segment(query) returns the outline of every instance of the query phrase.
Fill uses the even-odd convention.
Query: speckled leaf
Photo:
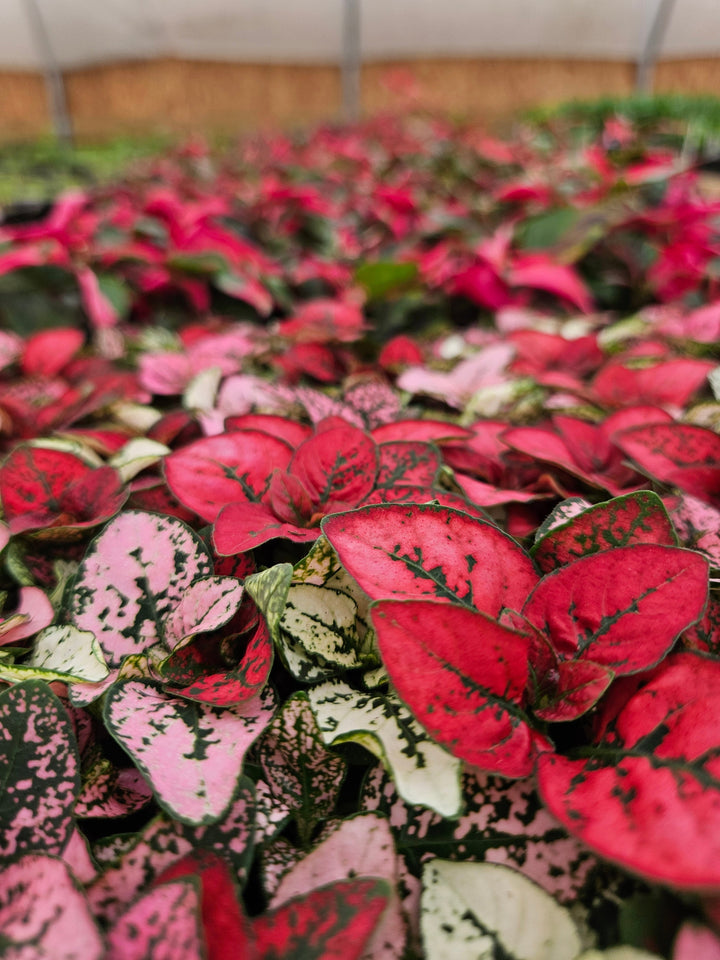
[[[294,866],[284,874],[270,902],[270,907],[274,908],[307,891],[332,882],[357,877],[379,877],[387,882],[392,892],[388,907],[363,955],[368,960],[397,960],[404,955],[407,931],[397,892],[398,862],[388,821],[383,817],[370,813],[358,813],[330,826],[320,842]]]
[[[337,418],[319,423],[316,433],[301,444],[295,452],[290,467],[290,472],[301,481],[320,511],[327,513],[361,503],[373,488],[378,468],[378,451],[374,440],[364,431]]]
[[[287,594],[292,577],[293,571],[292,565],[288,563],[277,564],[247,578],[244,585],[248,593],[254,601],[266,620],[271,637],[275,639],[286,604]]]
[[[9,960],[106,960],[103,941],[88,908],[87,902],[63,862],[45,854],[26,854],[20,859],[6,864],[0,873],[0,947],[3,956]]]
[[[586,659],[608,667],[619,675],[637,672],[655,665],[670,649],[678,634],[701,617],[707,600],[708,580],[707,562],[700,554],[674,547],[637,544],[586,556],[547,575],[531,594],[523,612],[532,623],[548,635],[555,650],[562,659]]]
[[[532,561],[517,543],[493,525],[473,518],[456,510],[432,505],[391,505],[371,506],[323,520],[323,531],[347,570],[372,599],[407,598],[430,598],[448,603],[460,602],[496,617],[504,606],[520,610],[537,579]]]
[[[552,530],[535,543],[530,552],[535,562],[541,570],[546,573],[578,558],[605,550],[637,543],[653,543],[671,546],[677,546],[677,540],[672,523],[659,497],[651,491],[640,491],[591,506],[569,517],[564,523],[554,526]]]
[[[190,880],[179,880],[164,883],[146,893],[124,913],[119,917],[107,936],[108,948],[105,960],[203,960],[205,955],[200,924],[200,896],[197,884]]]
[[[707,502],[720,506],[720,437],[712,430],[699,426],[675,422],[650,424],[621,431],[613,436],[614,443],[645,472],[657,480],[674,486]]]
[[[238,610],[243,594],[243,587],[238,580],[232,577],[209,576],[196,579],[188,586],[179,602],[162,620],[163,640],[167,647],[174,649],[196,633],[213,631],[226,624]]]
[[[578,759],[547,753],[540,757],[538,769],[539,791],[548,807],[564,826],[600,855],[620,863],[624,867],[657,882],[688,889],[717,888],[720,884],[720,735],[720,662],[694,653],[678,653],[667,658],[618,709],[610,707],[604,721],[605,735],[601,742],[583,749]]]
[[[379,447],[379,467],[375,485],[376,489],[390,489],[398,484],[429,487],[433,485],[441,463],[439,451],[431,444],[418,441],[398,441],[382,443]]]
[[[668,507],[671,511],[671,517],[682,545],[703,553],[714,567],[720,567],[720,510],[689,494],[684,494],[677,497],[667,498]]]
[[[535,716],[546,721],[567,722],[578,718],[583,715],[595,705],[609,687],[614,677],[614,673],[610,669],[590,660],[558,660],[554,666],[551,683],[543,683],[544,678],[540,678],[540,682],[533,698],[532,709]]]
[[[359,960],[383,915],[390,897],[390,889],[381,879],[360,878],[339,882],[314,890],[256,918],[253,925],[256,954],[262,960]]]
[[[30,657],[24,662],[23,667],[45,671],[52,674],[52,679],[74,679],[90,682],[99,682],[109,674],[100,646],[93,633],[80,630],[72,625],[58,625],[48,627],[36,636]]]
[[[673,960],[720,960],[720,938],[712,931],[693,922],[686,922],[679,931],[674,944]]]
[[[275,469],[286,471],[292,455],[292,449],[285,441],[258,430],[246,430],[240,432],[223,434],[198,440],[183,447],[166,458],[164,462],[165,477],[170,490],[180,502],[208,522],[214,522],[222,508],[227,504],[258,501],[264,492]]]
[[[134,898],[167,868],[192,849],[207,849],[223,854],[231,865],[237,882],[244,883],[253,853],[252,839],[254,806],[253,785],[247,778],[242,777],[236,794],[227,814],[218,823],[207,826],[188,826],[161,814],[144,827],[139,834],[114,838],[100,846],[96,844],[93,852],[96,859],[105,866],[103,873],[88,889],[88,898],[94,915],[106,923],[113,921]]]
[[[265,732],[259,747],[259,758],[267,782],[274,794],[289,800],[294,810],[294,816],[302,842],[308,843],[317,823],[331,815],[344,780],[347,766],[342,758],[330,752],[324,744],[306,695],[301,693],[288,699]]]
[[[419,600],[415,601],[380,601],[373,606],[372,615],[382,659],[397,693],[432,737],[456,757],[482,769],[512,777],[528,776],[532,771],[536,754],[533,733],[522,707],[528,680],[529,637],[494,620],[485,614],[459,606]]]
[[[205,665],[202,658],[202,650],[191,644],[180,649],[163,663],[161,671],[163,677],[169,681],[165,686],[166,692],[188,699],[220,708],[239,705],[254,697],[267,680],[273,662],[273,646],[265,620],[257,624],[237,667],[227,670],[218,669],[217,664]]]
[[[165,639],[164,619],[180,604],[193,580],[213,574],[212,561],[196,534],[178,519],[135,511],[127,511],[110,523],[90,545],[79,570],[69,605],[70,616],[77,628],[94,633],[101,645],[110,666],[119,666],[124,656],[138,653]]]
[[[12,856],[26,851],[39,850],[52,855],[60,855],[68,841],[74,827],[73,808],[80,784],[77,748],[72,724],[60,701],[43,681],[29,680],[11,687],[0,694],[0,856]]]
[[[152,790],[138,771],[133,768],[118,769],[111,761],[99,754],[83,771],[82,787],[75,805],[75,813],[77,817],[111,818],[127,815],[145,807],[152,798]]]
[[[520,873],[500,865],[484,863],[461,863],[431,859],[424,869],[421,905],[421,928],[426,960],[514,960],[575,960],[582,946],[579,934],[569,912],[558,904],[543,890]]]
[[[118,473],[110,467],[93,468],[72,453],[22,444],[11,451],[0,470],[0,495],[9,529],[12,535],[34,531],[46,532],[46,528],[52,528],[53,535],[60,536],[69,529],[84,529],[105,522],[121,508],[127,497]]]
[[[359,615],[358,606],[354,598],[343,590],[305,583],[291,585],[287,597],[287,603],[280,625],[280,630],[293,646],[299,646],[313,659],[327,665],[333,665],[342,670],[377,665],[377,656],[365,622]]]
[[[349,742],[359,743],[380,759],[391,772],[401,796],[410,803],[426,806],[447,817],[457,816],[461,808],[460,777],[461,763],[431,740],[406,706],[394,694],[361,693],[340,681],[330,681],[308,690],[308,697],[324,741],[327,745]]]
[[[466,768],[463,778],[464,811],[457,820],[449,820],[429,810],[405,803],[399,796],[391,779],[379,766],[367,776],[363,790],[362,808],[387,815],[393,829],[397,847],[413,874],[420,875],[423,863],[432,853],[445,859],[480,861],[503,864],[519,871],[537,883],[560,902],[568,905],[574,902],[585,888],[590,873],[598,864],[597,858],[578,840],[566,832],[542,803],[531,779],[509,781],[503,777],[486,774],[473,768]]]
[[[245,751],[272,719],[274,703],[272,691],[268,688],[241,706],[221,710],[167,695],[154,683],[137,680],[123,680],[114,686],[107,697],[104,712],[106,725],[113,736],[128,752],[152,785],[161,806],[182,822],[199,825],[211,823],[220,819],[229,806],[241,774]],[[168,765],[168,756],[174,757],[173,763]]]

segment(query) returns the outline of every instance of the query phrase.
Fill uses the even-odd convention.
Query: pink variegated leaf
[[[366,948],[364,956],[373,960],[397,960],[404,955],[407,930],[396,888],[398,877],[398,861],[388,820],[373,813],[358,813],[332,825],[320,843],[283,875],[270,903],[271,908],[276,908],[294,897],[301,896],[308,890],[337,881],[360,877],[380,877],[389,884],[392,894],[388,908]]]
[[[150,890],[124,912],[116,921],[107,936],[108,949],[105,960],[204,960],[205,954],[200,921],[200,896],[196,884],[189,879],[166,882]]]
[[[284,440],[259,430],[244,430],[198,440],[180,449],[166,458],[164,462],[165,477],[172,493],[183,504],[208,522],[213,522],[223,507],[230,503],[256,503],[266,490],[274,470],[286,471],[292,455],[292,449]]]
[[[712,430],[694,425],[674,422],[651,424],[618,432],[613,438],[616,444],[645,472],[659,481],[676,486],[680,489],[706,502],[720,506],[720,437]]]
[[[194,580],[212,574],[213,566],[210,556],[195,533],[177,519],[128,510],[110,523],[90,545],[78,572],[69,606],[70,616],[76,626],[97,636],[110,667],[118,667],[125,656],[139,653],[165,640],[165,623],[184,598]]]
[[[619,675],[634,673],[652,667],[668,653],[678,635],[701,617],[707,600],[708,582],[708,563],[700,554],[674,547],[636,544],[586,556],[554,571],[543,578],[530,596],[523,611],[524,616],[548,637],[560,658],[589,660],[607,667]]]
[[[510,781],[503,777],[490,775],[471,767],[466,767],[463,776],[463,807],[458,819],[451,821],[435,812],[403,801],[396,790],[390,777],[378,766],[367,777],[363,787],[362,808],[383,814],[390,822],[398,850],[414,874],[420,873],[422,859],[427,859],[429,849],[443,859],[482,861],[508,865],[533,880],[563,904],[570,905],[586,890],[590,873],[597,865],[597,860],[579,840],[564,831],[539,799],[532,778]]]
[[[720,661],[692,653],[678,653],[667,658],[660,666],[647,675],[604,726],[606,733],[600,742],[579,750],[575,758],[544,752],[538,764],[538,786],[544,802],[565,827],[596,852],[651,880],[683,889],[706,890],[720,886],[720,776],[718,738],[720,722]]]
[[[323,531],[338,554],[343,565],[371,598],[429,598],[449,603],[461,602],[495,617],[505,606],[519,611],[538,579],[531,560],[518,544],[495,526],[445,506],[415,505],[377,505],[327,518],[323,523]]]
[[[0,856],[9,857],[26,851],[41,850],[45,853],[60,856],[74,829],[73,807],[80,785],[78,754],[72,723],[61,703],[45,683],[30,679],[15,685],[0,693],[0,784]]]
[[[6,619],[0,621],[0,646],[14,644],[21,640],[34,635],[49,625],[54,618],[54,610],[44,591],[36,587],[22,587],[19,592],[18,605]]]
[[[720,510],[710,505],[703,500],[688,494],[683,494],[677,497],[665,498],[674,525],[682,545],[703,553],[714,567],[720,567]]]
[[[43,853],[34,853],[5,864],[0,873],[0,940],[4,957],[20,960],[50,957],[57,960],[107,960],[103,939],[92,917],[85,898],[62,861]]]
[[[707,927],[703,927],[694,922],[686,922],[680,929],[675,940],[673,949],[672,960],[720,960],[720,937]]]
[[[289,699],[264,733],[259,749],[259,756],[266,780],[273,794],[291,801],[295,819],[302,842],[308,844],[317,823],[329,817],[337,801],[345,776],[347,765],[341,757],[330,752],[324,744],[306,695],[299,693]],[[327,877],[310,886],[315,886],[336,878]]]
[[[227,813],[219,822],[206,826],[187,826],[162,814],[152,819],[138,834],[130,835],[129,843],[104,843],[102,849],[95,845],[94,854],[104,867],[103,873],[88,887],[88,898],[93,914],[105,924],[114,921],[131,902],[154,880],[191,850],[210,850],[225,857],[238,883],[244,883],[252,860],[254,811],[255,807],[253,783],[245,777],[241,777],[237,791]]]
[[[639,491],[598,504],[590,505],[556,525],[536,542],[530,552],[536,564],[545,573],[581,557],[609,549],[637,543],[653,543],[670,546],[677,546],[677,539],[670,519],[659,497],[650,491]]]
[[[210,576],[197,579],[188,586],[179,602],[162,620],[163,638],[166,645],[173,649],[195,634],[213,631],[226,624],[238,610],[243,594],[243,585],[233,577]]]
[[[74,810],[77,817],[113,818],[127,815],[143,808],[152,798],[152,790],[139,772],[133,768],[119,769],[106,758],[98,756],[87,769],[83,770],[82,787],[76,801]]]
[[[253,932],[256,954],[259,960],[271,960],[282,957],[286,960],[298,960],[311,956],[317,960],[360,960],[386,909],[392,893],[385,881],[369,878],[359,878],[334,883],[288,901],[275,909],[256,918],[253,923]]]
[[[88,267],[82,267],[76,270],[76,276],[80,292],[82,305],[93,327],[97,330],[103,330],[116,326],[120,318],[118,312],[107,295],[103,292],[99,276]]]
[[[384,664],[398,694],[432,737],[455,756],[481,769],[511,777],[529,776],[535,759],[535,742],[523,706],[528,677],[528,657],[530,642],[528,635],[504,626],[485,614],[464,607],[423,600],[380,601],[372,607],[372,619]]]
[[[436,448],[428,443],[416,441],[390,441],[378,445],[379,467],[374,489],[392,488],[399,484],[432,487],[441,464],[440,456]]]
[[[153,787],[159,804],[182,823],[205,825],[220,820],[230,804],[242,772],[244,754],[273,717],[274,695],[268,687],[254,698],[237,707],[218,709],[166,694],[153,682],[132,679],[120,681],[109,692],[105,705],[105,722],[111,734],[130,755]],[[171,766],[167,761],[169,753],[175,759]]]

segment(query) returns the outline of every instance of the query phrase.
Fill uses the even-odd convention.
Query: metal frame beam
[[[675,4],[675,0],[656,0],[655,10],[652,16],[642,52],[637,63],[635,88],[638,93],[652,93],[654,84],[654,73],[656,64],[660,54]]]
[[[342,55],[341,70],[343,118],[349,122],[355,122],[360,119],[361,111],[361,68],[362,64],[361,41],[361,0],[344,0],[342,30]]]
[[[72,122],[67,100],[62,71],[56,58],[50,38],[38,4],[36,0],[24,0],[25,9],[35,43],[40,57],[54,132],[58,139],[68,144],[72,144],[73,140]]]

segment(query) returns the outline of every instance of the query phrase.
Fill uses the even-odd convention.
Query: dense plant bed
[[[304,140],[250,141],[220,162],[196,143],[113,189],[63,195],[45,218],[5,226],[0,237],[0,495],[2,503],[0,694],[0,941],[2,956],[70,958],[476,958],[718,958],[720,950],[720,703],[720,455],[718,385],[720,211],[678,155],[650,147],[617,117],[582,149],[525,129],[510,144],[429,120],[320,131]]]

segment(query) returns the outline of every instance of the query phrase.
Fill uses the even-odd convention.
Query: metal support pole
[[[25,0],[25,8],[35,43],[41,58],[46,91],[54,130],[57,138],[68,145],[72,145],[73,139],[72,123],[67,100],[62,72],[54,54],[49,35],[36,0]]]
[[[361,19],[360,0],[344,0],[342,34],[343,43],[341,72],[342,86],[343,114],[345,120],[349,122],[355,122],[360,119],[361,107]]]
[[[655,66],[660,53],[676,0],[657,0],[654,14],[650,23],[643,50],[637,64],[636,75],[636,91],[640,93],[652,93]]]

